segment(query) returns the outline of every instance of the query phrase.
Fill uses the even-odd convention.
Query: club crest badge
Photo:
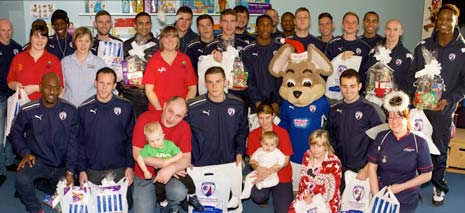
[[[356,121],[357,120],[358,120],[362,119],[363,115],[363,112],[359,111],[358,110],[355,114]]]
[[[230,117],[231,115],[231,117],[235,115],[235,108],[228,108],[227,112]]]
[[[203,182],[201,186],[202,192],[206,197],[209,197],[214,194],[216,187],[215,183],[213,182]]]
[[[315,112],[316,110],[316,106],[314,105],[310,105],[309,108],[310,112]]]
[[[455,60],[456,56],[456,54],[454,53],[450,53],[448,57],[451,62]]]
[[[399,66],[402,64],[402,60],[400,59],[396,59],[395,63],[398,67]]]
[[[59,113],[59,117],[61,120],[65,120],[67,117],[67,113],[65,112],[61,112]]]
[[[364,196],[365,190],[363,186],[357,185],[353,188],[352,193],[353,197],[357,202],[361,200]]]
[[[119,107],[115,107],[114,110],[115,115],[120,115],[121,113],[121,108]]]

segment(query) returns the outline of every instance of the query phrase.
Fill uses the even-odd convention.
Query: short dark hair
[[[117,79],[116,72],[112,69],[108,67],[104,67],[100,69],[99,69],[96,74],[95,81],[98,81],[98,78],[100,74],[112,74],[114,78],[114,83],[116,83]]]
[[[199,16],[198,16],[196,20],[196,23],[198,26],[199,22],[200,21],[205,19],[209,19],[210,20],[212,24],[214,24],[214,20],[213,20],[212,16],[211,16],[207,14],[203,14]]]
[[[290,16],[294,19],[295,19],[295,15],[292,13],[288,11],[286,12],[281,15],[281,23],[282,21],[285,16]]]
[[[318,17],[318,21],[319,20],[326,17],[327,18],[329,18],[332,22],[333,20],[333,18],[331,14],[327,12],[322,12],[324,13],[320,13]]]
[[[241,5],[238,5],[234,7],[234,11],[237,13],[246,13],[246,14],[249,19],[250,14],[249,11],[245,6]]]
[[[365,20],[369,14],[375,15],[377,18],[379,23],[379,15],[374,11],[370,11],[366,13],[365,14],[363,18],[363,20]]]
[[[236,12],[232,9],[228,8],[228,9],[223,10],[220,15],[220,20],[221,20],[223,16],[228,15],[233,15],[237,17],[237,16]]]
[[[272,23],[272,18],[269,16],[264,14],[259,16],[256,18],[256,25],[258,26],[259,21],[262,19],[266,18],[270,20]]]
[[[30,35],[28,36],[32,37],[35,33],[41,34],[39,35],[44,36],[48,38],[48,27],[46,25],[40,24],[32,24],[30,32]]]
[[[440,11],[447,9],[453,11],[456,16],[459,17],[460,15],[460,11],[456,5],[452,4],[445,4],[439,9],[438,14],[438,15],[442,12]]]
[[[187,13],[191,15],[192,16],[193,16],[193,12],[191,8],[186,6],[182,6],[177,10],[176,15],[178,15],[180,13]]]
[[[356,70],[349,68],[351,69],[348,69],[342,72],[340,76],[340,84],[342,80],[344,78],[356,78],[357,84],[360,83],[360,78],[358,72]]]
[[[109,12],[105,10],[100,10],[100,11],[96,13],[95,18],[95,22],[99,16],[101,16],[105,15],[110,16],[111,19],[111,16]]]
[[[223,68],[218,66],[212,66],[214,67],[210,67],[205,73],[205,76],[204,76],[206,80],[206,76],[212,74],[222,74],[222,76],[225,80],[226,78],[225,73]]]
[[[59,19],[61,19],[65,21],[67,23],[69,23],[69,18],[66,11],[65,11],[61,9],[58,9],[54,11],[51,17],[51,22],[53,25],[55,21]]]
[[[350,15],[355,16],[357,19],[357,23],[360,23],[359,18],[359,16],[354,12],[348,11],[350,12],[346,12],[344,15],[342,20],[344,21],[345,18]]]
[[[297,15],[298,12],[307,12],[310,16],[310,12],[309,9],[308,9],[304,7],[300,7],[298,8],[297,8],[294,14]]]
[[[150,22],[151,22],[151,18],[150,14],[149,14],[146,12],[140,12],[135,16],[135,20],[136,20],[140,17],[142,16],[146,16],[150,18]]]

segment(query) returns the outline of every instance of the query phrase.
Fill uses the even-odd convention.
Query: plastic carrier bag
[[[356,178],[357,174],[358,173],[348,170],[344,173],[346,186],[342,195],[341,202],[341,208],[340,213],[360,213],[367,212],[370,204],[371,192],[369,180],[367,179],[363,181]]]
[[[309,213],[307,212],[316,213],[327,213],[331,212],[329,211],[325,202],[321,194],[317,194],[312,198],[312,202],[311,204],[307,204],[304,200],[297,201],[294,205],[295,212],[298,213]]]
[[[373,198],[370,204],[369,211],[369,212],[374,213],[386,213],[384,212],[393,213],[399,213],[400,211],[400,204],[399,202],[392,191],[386,186],[377,193]]]
[[[4,132],[3,145],[5,144],[6,140],[6,138],[10,132],[12,124],[14,119],[20,111],[20,107],[25,104],[29,102],[30,100],[24,89],[21,89],[17,91],[7,99],[7,115],[6,122],[4,128]]]

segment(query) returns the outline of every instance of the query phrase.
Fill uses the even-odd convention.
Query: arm
[[[236,164],[239,165],[242,161],[243,156],[245,156],[246,149],[246,145],[247,137],[249,133],[248,121],[247,116],[247,111],[244,111],[244,108],[242,108],[242,112],[238,112],[240,113],[239,122],[239,127],[236,134],[235,139],[234,137],[236,150],[235,149],[236,157]]]
[[[377,172],[378,165],[370,162],[368,164],[368,174],[370,185],[371,191],[373,195],[377,194],[379,190],[379,188]]]
[[[164,159],[166,166],[175,162],[179,160],[183,157],[183,155],[180,151],[178,154],[172,157],[165,160]]]
[[[146,179],[150,179],[152,176],[150,172],[148,170],[146,165],[145,164],[144,160],[140,154],[136,159],[136,161],[143,172]]]
[[[126,108],[129,111],[128,116],[125,120],[124,124],[124,129],[126,132],[126,140],[124,141],[125,145],[125,149],[126,157],[125,155],[126,166],[125,177],[126,177],[128,181],[128,185],[131,185],[133,181],[133,177],[134,159],[132,155],[133,153],[132,148],[132,144],[133,132],[135,124],[135,114],[132,105],[128,105],[130,106]]]
[[[144,158],[144,164],[147,164],[145,165],[150,166],[156,168],[163,168],[164,162],[164,160],[160,158],[149,157],[145,157],[147,158]],[[133,158],[136,159],[140,156],[140,151],[143,149],[136,146],[133,146],[132,149]],[[141,168],[142,170],[142,167]]]
[[[195,98],[197,91],[197,86],[195,85],[191,85],[193,86],[188,86],[188,91],[186,97],[186,101],[190,99],[191,99]]]
[[[151,105],[157,110],[162,110],[162,107],[156,94],[154,90],[154,84],[146,84],[145,87],[145,93]]]
[[[68,139],[67,153],[66,162],[67,173],[66,174],[67,185],[70,186],[74,185],[74,180],[73,175],[76,171],[77,158],[79,157],[77,156],[78,150],[78,125],[77,114],[77,110],[75,110],[74,113],[69,132]]]
[[[176,173],[181,170],[184,170],[190,165],[191,153],[182,153],[182,158],[179,160],[163,168],[158,172],[157,176],[154,181],[166,184],[171,178]]]
[[[431,180],[432,174],[432,172],[427,172],[429,173],[424,173],[417,176],[405,182],[398,184],[394,184],[389,187],[394,194],[401,192],[407,189],[419,186],[424,183],[429,182],[427,181]]]
[[[360,169],[356,177],[358,180],[362,180],[362,181],[367,179],[368,177],[368,164],[367,164],[361,169]]]

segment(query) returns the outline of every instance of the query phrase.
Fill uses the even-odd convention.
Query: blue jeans
[[[52,181],[52,185],[56,185],[60,178],[64,177],[66,172],[66,168],[55,168],[47,166],[43,164],[42,160],[36,158],[35,165],[31,168],[27,165],[22,169],[17,172],[16,177],[16,189],[19,195],[20,200],[24,203],[27,211],[34,212],[38,212],[41,208],[41,203],[37,197],[34,185],[34,181],[40,178],[44,178]]]
[[[151,213],[160,212],[159,206],[156,203],[155,187],[152,180],[145,180],[140,178],[136,176],[134,179],[133,206],[134,213]],[[175,178],[171,178],[169,182],[165,186],[168,203],[169,201],[168,208],[179,208],[179,204],[187,197],[187,190],[183,183]]]
[[[0,175],[4,175],[6,171],[5,167],[14,163],[15,155],[14,156],[12,145],[10,141],[6,139],[5,146],[4,148],[3,146],[4,134],[4,129],[6,121],[7,105],[7,101],[8,97],[6,96],[0,96],[0,141],[2,142],[0,146]]]

